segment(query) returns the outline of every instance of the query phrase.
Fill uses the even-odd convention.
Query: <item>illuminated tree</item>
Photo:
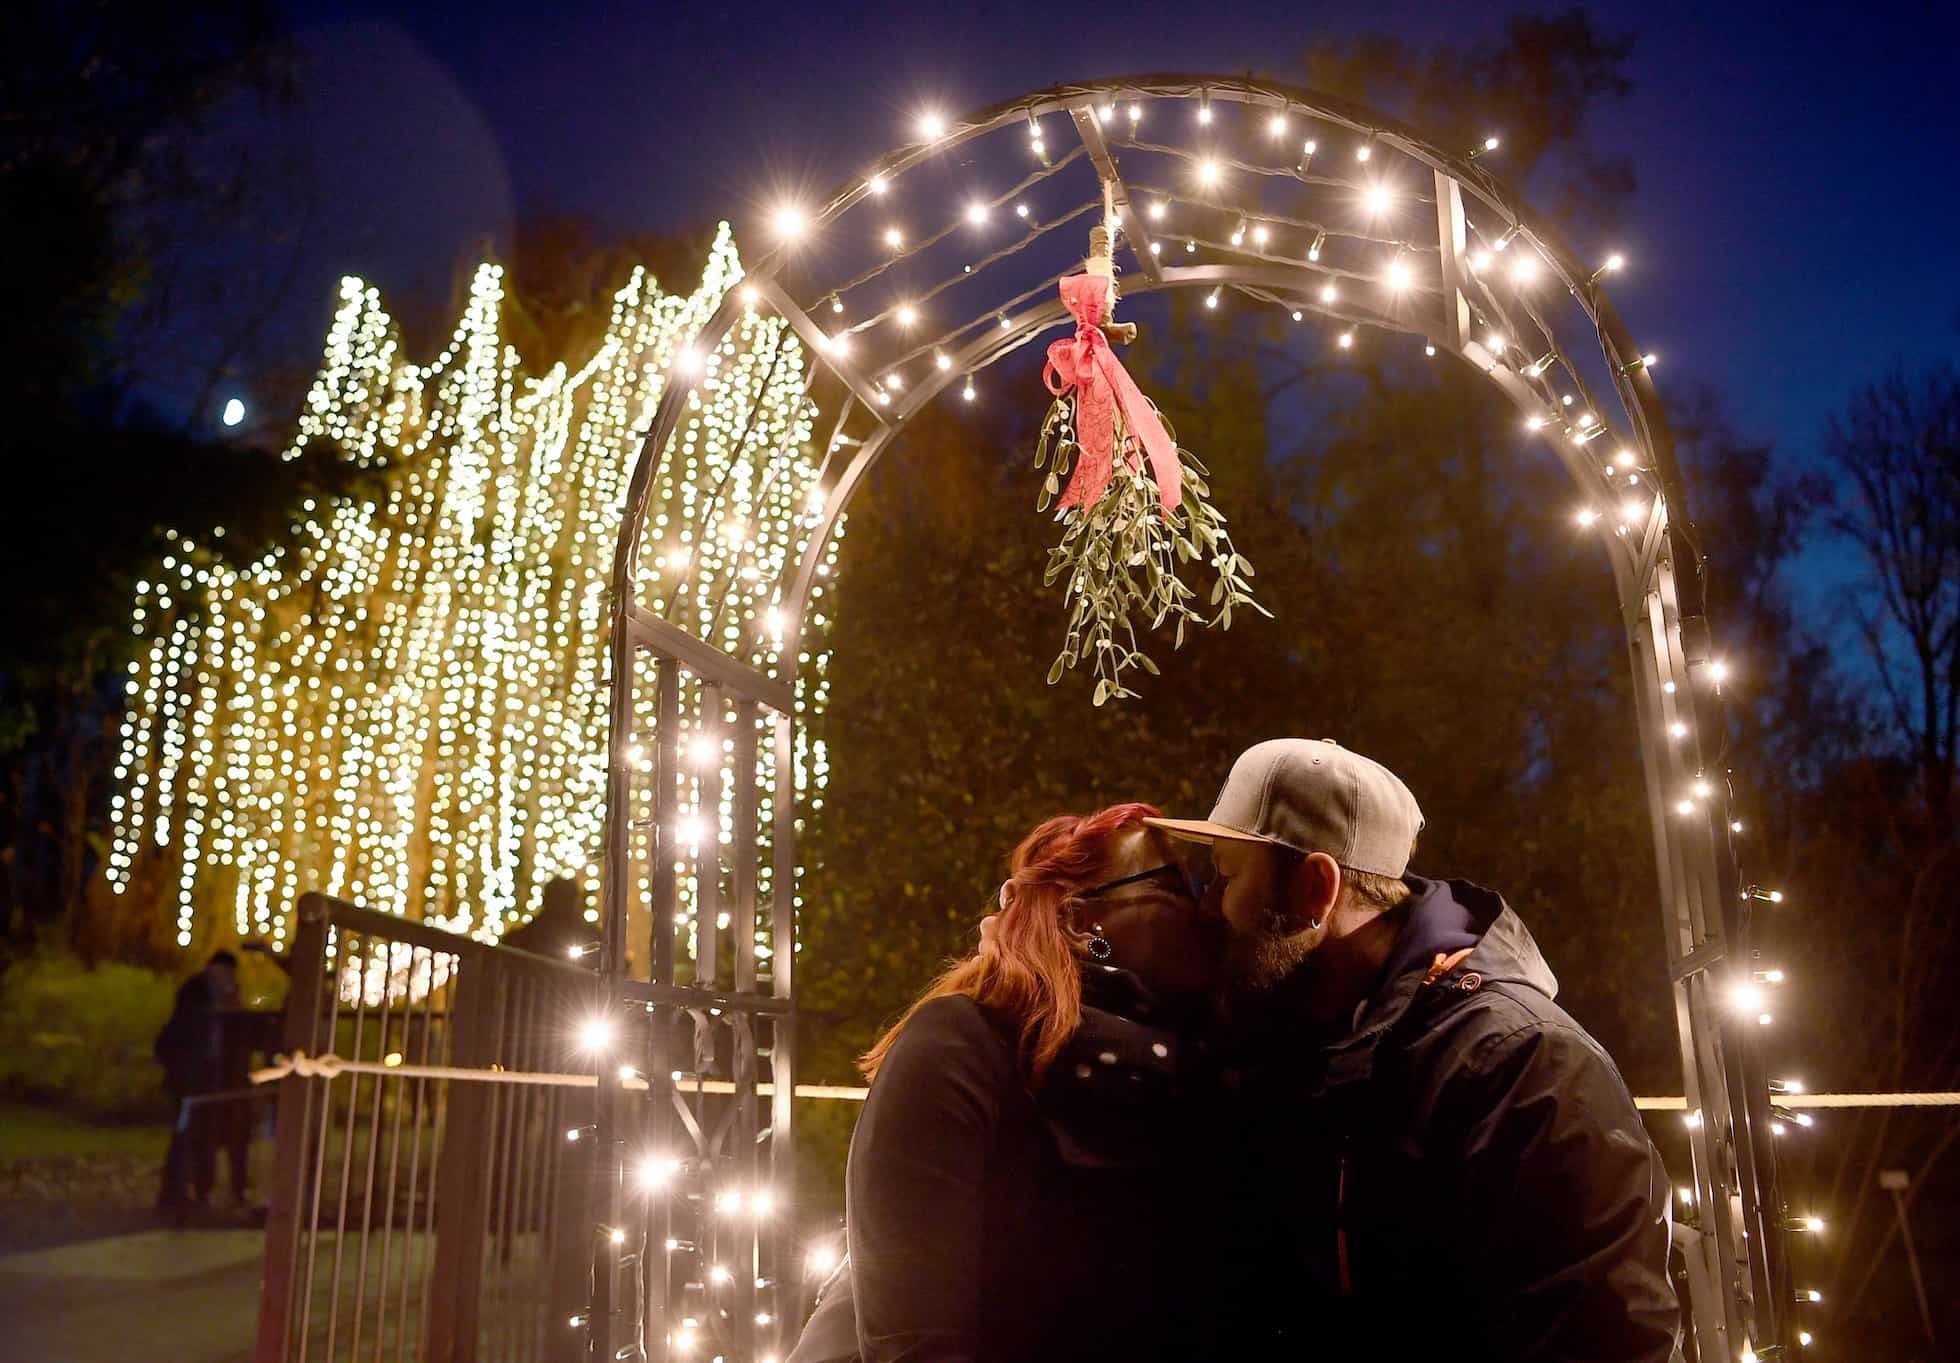
[[[309,888],[488,939],[536,911],[544,883],[570,875],[594,895],[605,786],[607,575],[631,457],[671,369],[705,370],[685,438],[659,474],[648,531],[670,538],[645,566],[640,599],[662,599],[669,619],[772,671],[773,586],[810,534],[803,497],[814,480],[804,355],[783,324],[749,316],[712,356],[683,348],[742,272],[731,236],[723,226],[693,295],[666,294],[641,270],[616,294],[607,335],[584,366],[529,376],[501,331],[502,267],[479,267],[465,314],[444,350],[425,366],[408,362],[376,289],[349,277],[287,459],[326,447],[375,475],[372,494],[308,501],[289,545],[242,564],[226,559],[221,530],[210,544],[176,536],[158,578],[138,584],[108,874],[118,894],[155,878],[170,888],[179,946],[229,930],[284,940],[288,907]],[[815,746],[799,762],[799,787],[825,773]],[[802,681],[806,716],[822,706],[825,683]],[[773,797],[768,764],[760,773],[765,808]]]

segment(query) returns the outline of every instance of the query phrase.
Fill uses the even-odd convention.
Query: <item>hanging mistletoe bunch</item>
[[[1054,396],[1036,452],[1035,469],[1047,471],[1037,508],[1044,511],[1058,496],[1063,538],[1050,552],[1045,582],[1062,581],[1070,618],[1065,642],[1047,677],[1050,684],[1088,658],[1096,674],[1094,705],[1137,695],[1124,681],[1132,666],[1159,673],[1138,641],[1139,620],[1147,631],[1175,622],[1175,647],[1182,647],[1187,623],[1229,628],[1234,607],[1245,606],[1271,616],[1251,595],[1252,565],[1233,549],[1224,516],[1211,505],[1203,465],[1178,446],[1166,422],[1117,360],[1110,345],[1134,339],[1135,325],[1110,323],[1115,291],[1107,228],[1091,230],[1091,253],[1084,272],[1061,280],[1061,295],[1078,328],[1074,336],[1051,344],[1043,379]],[[1193,606],[1198,593],[1179,576],[1184,564],[1206,564],[1217,574],[1205,608]]]

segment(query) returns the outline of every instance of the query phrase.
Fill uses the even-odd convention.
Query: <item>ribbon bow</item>
[[[1094,505],[1112,481],[1118,410],[1132,437],[1124,452],[1131,467],[1138,466],[1138,444],[1148,456],[1166,516],[1181,503],[1181,477],[1175,446],[1164,425],[1113,352],[1100,327],[1109,283],[1107,276],[1083,273],[1064,277],[1060,282],[1061,297],[1078,324],[1074,337],[1050,344],[1042,378],[1052,395],[1060,397],[1072,388],[1076,391],[1075,429],[1081,452],[1074,471],[1057,505],[1062,508]]]

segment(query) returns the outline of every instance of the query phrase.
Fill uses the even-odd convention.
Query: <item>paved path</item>
[[[0,1257],[0,1362],[16,1363],[250,1363],[264,1235],[260,1230],[165,1230],[161,1228]]]

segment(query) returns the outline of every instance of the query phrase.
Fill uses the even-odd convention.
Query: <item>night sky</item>
[[[458,266],[485,240],[507,242],[516,217],[575,212],[620,232],[673,231],[725,216],[740,224],[785,186],[820,193],[908,136],[912,114],[929,103],[955,114],[1065,80],[1161,71],[1241,73],[1300,79],[1298,55],[1315,36],[1392,32],[1414,44],[1497,39],[1508,7],[1373,2],[1265,5],[1225,18],[1207,4],[898,6],[740,5],[366,7],[303,3],[287,10],[312,56],[305,118],[332,203],[300,278],[289,337],[303,363],[324,326],[338,273],[357,272],[395,293],[446,294]],[[1960,351],[1959,6],[1778,6],[1655,4],[1593,8],[1597,28],[1635,35],[1631,96],[1601,107],[1592,132],[1602,151],[1630,153],[1641,185],[1617,241],[1576,243],[1584,253],[1624,249],[1631,265],[1612,290],[1639,343],[1664,354],[1663,384],[1713,383],[1742,431],[1799,460],[1815,454],[1826,413],[1894,360],[1913,369]]]

